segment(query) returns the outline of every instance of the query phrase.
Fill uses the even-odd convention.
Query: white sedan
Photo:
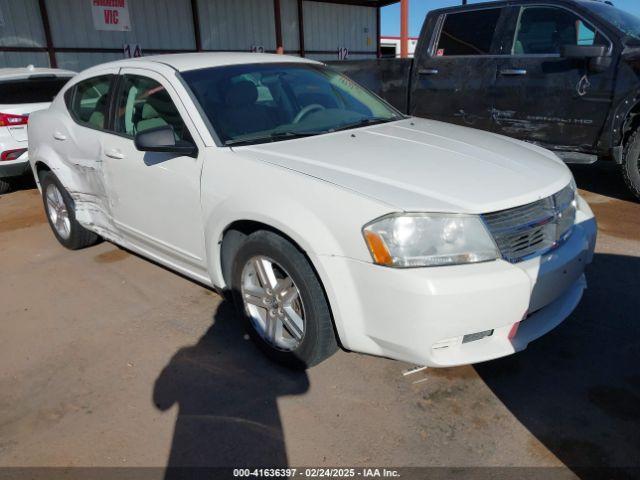
[[[585,288],[584,268],[592,259],[596,234],[595,216],[577,192],[570,170],[552,153],[536,146],[477,130],[405,116],[352,81],[317,62],[293,57],[259,54],[200,53],[161,56],[119,61],[87,69],[70,82],[47,110],[33,114],[30,123],[30,161],[40,187],[52,231],[63,246],[73,249],[89,246],[102,237],[214,288],[231,292],[252,338],[271,358],[291,366],[312,366],[339,348],[439,367],[479,362],[515,353],[562,322],[575,309]]]
[[[9,191],[11,187],[10,180],[25,173],[30,171],[28,159],[27,124],[30,112],[46,108],[64,85],[75,73],[67,70],[46,68],[37,68],[31,65],[23,68],[0,68],[0,194]]]

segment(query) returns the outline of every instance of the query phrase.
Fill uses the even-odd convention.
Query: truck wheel
[[[4,194],[9,192],[11,189],[11,183],[6,180],[0,178],[0,194]]]
[[[50,172],[44,172],[41,177],[41,184],[44,207],[48,221],[55,236],[60,243],[67,248],[73,250],[80,249],[95,244],[99,239],[98,235],[82,227],[76,220],[72,199],[55,175]]]
[[[242,315],[248,333],[261,350],[273,360],[288,367],[302,369],[318,364],[333,354],[337,347],[330,310],[321,285],[307,258],[291,242],[272,232],[258,231],[246,237],[234,259],[231,277],[232,294],[236,305]]]
[[[621,166],[623,177],[628,187],[638,200],[640,197],[640,129],[637,129],[632,135],[625,146],[623,162]]]

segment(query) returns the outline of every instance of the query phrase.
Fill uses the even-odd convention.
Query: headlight
[[[402,268],[451,265],[482,262],[497,259],[500,255],[494,242],[479,216],[470,215],[438,214],[417,214],[395,214],[383,217],[365,226],[363,232],[367,244],[375,263],[382,265]]]

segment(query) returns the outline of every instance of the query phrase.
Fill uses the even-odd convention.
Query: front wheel
[[[338,349],[329,307],[322,287],[310,263],[300,250],[290,242],[277,234],[266,231],[259,231],[248,236],[238,250],[233,263],[231,283],[235,302],[242,314],[249,334],[262,351],[277,362],[293,368],[304,368],[316,365],[333,354]]]
[[[44,172],[41,178],[41,184],[44,207],[48,221],[53,232],[58,241],[64,246],[69,249],[74,250],[86,247],[95,244],[99,239],[98,235],[86,229],[79,224],[75,217],[75,212],[73,208],[73,202],[69,194],[54,174],[50,172]]]
[[[623,162],[621,166],[623,177],[628,187],[638,200],[640,197],[640,129],[637,129],[632,135],[625,146]]]

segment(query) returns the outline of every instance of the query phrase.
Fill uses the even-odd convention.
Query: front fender
[[[371,258],[361,234],[361,227],[373,219],[390,212],[389,207],[376,201],[324,181],[280,167],[245,158],[231,151],[217,153],[214,159],[207,159],[204,165],[202,181],[202,200],[205,225],[205,240],[209,273],[215,286],[226,287],[222,274],[220,247],[225,230],[234,222],[244,220],[259,222],[281,232],[293,240],[312,260],[320,255],[341,256],[370,262]]]

